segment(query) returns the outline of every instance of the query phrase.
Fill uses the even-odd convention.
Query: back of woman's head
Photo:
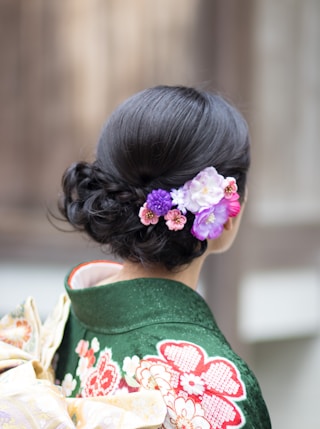
[[[98,144],[96,160],[91,164],[83,162],[73,164],[65,173],[63,179],[63,197],[60,203],[60,210],[69,222],[77,229],[86,231],[95,241],[109,246],[111,252],[124,259],[149,265],[160,264],[170,270],[189,263],[204,252],[207,246],[206,240],[200,241],[191,234],[194,214],[186,213],[187,223],[181,231],[172,231],[167,228],[164,221],[146,226],[141,223],[138,214],[149,192],[160,188],[168,191],[180,187],[207,167],[212,166],[224,177],[232,176],[236,179],[241,202],[245,193],[246,176],[250,160],[248,131],[246,123],[238,111],[219,96],[187,87],[158,86],[141,92],[128,99],[114,111],[104,128]]]

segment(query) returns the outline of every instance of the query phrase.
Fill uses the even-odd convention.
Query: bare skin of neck
[[[138,278],[162,278],[181,282],[195,290],[197,287],[202,266],[207,256],[213,253],[220,253],[226,251],[232,244],[235,237],[236,237],[242,214],[243,209],[236,219],[230,217],[224,226],[224,230],[221,236],[215,240],[209,240],[207,251],[201,256],[195,259],[187,266],[182,267],[178,270],[173,272],[166,269],[162,266],[148,268],[138,263],[134,263],[127,261],[123,262],[123,267],[119,272],[112,276],[99,282],[98,285],[106,284],[120,281],[137,279]]]
[[[193,261],[191,264],[176,271],[169,271],[163,267],[153,267],[149,269],[137,263],[125,262],[121,271],[113,277],[107,281],[112,282],[124,280],[130,280],[136,278],[162,278],[166,279],[173,280],[183,283],[191,288],[195,290],[197,286],[201,269],[205,258],[200,257]]]

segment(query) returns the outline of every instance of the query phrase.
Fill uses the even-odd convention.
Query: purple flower
[[[160,189],[156,190],[154,190],[150,193],[148,194],[147,199],[147,206],[149,210],[150,210],[158,216],[164,216],[171,209],[172,205],[172,198],[171,200],[170,192]]]
[[[193,225],[191,232],[195,237],[202,241],[206,239],[215,239],[222,234],[224,225],[229,217],[228,212],[228,206],[227,202],[223,199],[217,204],[207,209],[204,209],[197,213],[196,213]]]

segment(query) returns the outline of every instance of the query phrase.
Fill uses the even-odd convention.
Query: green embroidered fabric
[[[190,398],[195,401],[208,401],[213,396],[231,410],[224,413],[221,425],[216,427],[231,428],[270,429],[271,425],[269,415],[256,378],[246,364],[232,349],[217,325],[209,307],[200,295],[182,283],[158,278],[143,278],[98,286],[88,285],[80,289],[70,288],[70,274],[66,279],[65,288],[71,300],[71,310],[61,345],[58,351],[56,374],[62,384],[67,375],[73,378],[73,388],[69,392],[71,396],[95,393],[100,394],[114,393],[116,388],[124,387],[129,391],[136,391],[138,385],[133,375],[130,382],[125,366],[126,359],[146,359],[163,361],[165,357],[176,375],[182,376],[181,381],[191,377],[199,383],[199,392],[186,387],[183,394],[190,393]],[[97,386],[97,378],[93,378],[93,368],[105,371],[108,366],[110,375],[118,371],[119,375],[113,377],[113,388],[107,383],[105,393],[101,388],[103,381]],[[224,371],[219,380],[219,388],[215,386],[214,381],[209,384],[203,374],[210,374],[219,365]],[[199,356],[197,363],[188,366],[194,370],[187,369],[188,353],[192,356]],[[90,386],[84,390],[85,377],[81,369],[85,361],[88,369],[87,380]],[[205,415],[210,423],[210,427],[215,427],[213,411],[207,410]],[[184,385],[180,380],[174,387],[178,397]],[[232,383],[238,390],[231,391],[226,388]],[[107,349],[107,355],[102,362],[102,355]],[[218,380],[214,377],[210,375],[210,380]]]

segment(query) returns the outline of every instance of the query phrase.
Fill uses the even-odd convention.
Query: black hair
[[[144,226],[138,217],[139,209],[145,201],[148,193],[158,188],[169,190],[180,187],[206,167],[214,166],[220,175],[233,177],[237,180],[240,202],[244,197],[247,173],[250,162],[249,138],[247,124],[239,112],[219,95],[182,86],[158,86],[138,93],[127,100],[112,113],[103,130],[98,143],[96,159],[93,163],[83,162],[76,163],[66,170],[62,180],[63,194],[59,206],[60,211],[73,227],[79,230],[86,231],[92,239],[109,247],[110,251],[120,258],[152,266],[159,264],[170,270],[183,266],[204,253],[207,247],[207,242],[196,239],[190,232],[194,217],[191,213],[187,214],[187,223],[183,230],[173,232],[167,228],[163,219],[155,225]]]

